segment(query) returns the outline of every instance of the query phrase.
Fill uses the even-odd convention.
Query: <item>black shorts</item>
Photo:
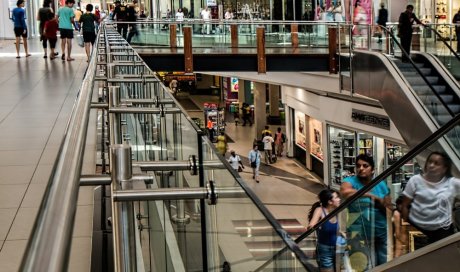
[[[94,44],[96,37],[96,36],[95,32],[83,32],[83,39],[85,43],[89,43]]]
[[[59,29],[60,33],[60,37],[63,39],[64,38],[73,39],[74,35],[73,33],[73,29],[63,29],[61,28]]]
[[[58,38],[45,38],[49,41],[50,47],[54,49],[56,47],[57,39]]]
[[[24,28],[20,27],[16,27],[15,26],[14,31],[16,37],[20,37],[22,36],[23,38],[27,38],[27,28],[24,32]]]

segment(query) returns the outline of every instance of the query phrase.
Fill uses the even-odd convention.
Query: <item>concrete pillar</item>
[[[265,83],[254,82],[254,110],[255,108],[254,117],[254,123],[256,131],[256,137],[259,138],[261,132],[264,128],[267,123],[266,122],[266,105],[265,107],[266,99],[266,94]]]
[[[270,84],[269,87],[269,116],[274,117],[279,117],[280,115],[279,108],[280,90],[280,86],[278,85],[274,85]]]
[[[245,101],[246,103],[245,89],[246,91],[245,85],[245,81],[240,79],[238,81],[238,95],[239,107],[240,109]],[[241,120],[242,122],[242,119]]]

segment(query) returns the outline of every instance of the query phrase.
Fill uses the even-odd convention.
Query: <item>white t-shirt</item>
[[[224,16],[225,19],[228,20],[233,19],[233,14],[232,13],[227,11]]]
[[[454,201],[456,197],[460,196],[460,180],[456,178],[443,178],[440,182],[434,183],[427,181],[420,175],[415,175],[410,179],[405,188],[403,195],[413,200],[410,209],[409,218],[413,223],[426,230],[436,230],[441,228],[450,226],[452,223],[452,210]]]
[[[183,21],[184,19],[184,13],[182,12],[177,12],[175,16],[177,21]]]
[[[272,144],[274,141],[273,137],[269,136],[265,136],[262,140],[264,144],[264,149],[267,150],[272,150]]]
[[[231,155],[228,160],[228,161],[232,167],[233,169],[238,170],[240,158],[237,154],[235,157]]]
[[[204,10],[201,12],[202,19],[205,20],[209,20],[211,19],[211,15],[210,11]]]

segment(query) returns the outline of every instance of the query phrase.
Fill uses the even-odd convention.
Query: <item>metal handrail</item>
[[[314,226],[299,236],[294,242],[299,243],[316,231],[324,224],[337,215],[355,201],[371,190],[397,170],[423,151],[447,133],[453,128],[460,123],[460,115],[457,115],[434,133],[416,146],[388,168],[378,175],[368,184],[351,196],[342,202],[339,206],[324,217]],[[273,257],[257,269],[254,271],[260,271],[285,252],[286,252],[287,248],[283,248]]]
[[[453,54],[458,61],[460,61],[460,57],[457,53],[445,40],[439,32],[435,29],[428,25],[425,27],[427,28],[435,33],[435,34],[439,39],[441,41],[446,45]],[[458,40],[458,37],[457,38]]]
[[[71,243],[77,205],[81,170],[86,141],[86,137],[89,120],[90,107],[96,68],[97,53],[93,52],[79,92],[78,98],[73,107],[72,114],[65,132],[55,164],[41,203],[22,261],[19,271],[67,271],[71,247]],[[97,45],[99,41],[99,34],[96,41]]]

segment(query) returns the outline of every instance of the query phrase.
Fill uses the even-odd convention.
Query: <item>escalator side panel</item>
[[[412,94],[409,86],[397,69],[393,66],[391,62],[379,53],[356,51],[352,62],[353,68],[353,84],[355,93],[378,100],[381,104],[407,144],[411,147],[416,145],[432,134],[436,129],[435,124],[431,121],[427,121],[430,117]]]

